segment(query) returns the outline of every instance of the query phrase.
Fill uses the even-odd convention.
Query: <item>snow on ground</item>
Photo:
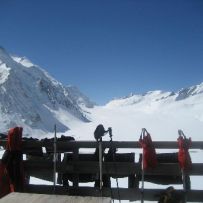
[[[108,104],[105,106],[97,106],[92,109],[89,109],[90,113],[90,117],[91,123],[82,123],[78,126],[72,126],[71,130],[67,131],[67,135],[75,135],[79,139],[84,140],[89,139],[93,140],[93,134],[94,130],[98,124],[102,123],[106,127],[112,127],[115,140],[124,140],[138,141],[141,130],[144,127],[151,133],[153,140],[169,140],[173,141],[177,139],[178,135],[178,129],[182,129],[187,136],[192,138],[192,140],[203,140],[202,134],[203,130],[203,104],[203,94],[200,101],[199,96],[197,95],[187,99],[187,101],[179,101],[175,102],[167,101],[161,101],[147,104],[145,101],[141,103],[133,105],[114,105]]]
[[[123,101],[117,100],[104,106],[95,106],[90,112],[92,122],[79,125],[80,126],[72,126],[71,130],[66,133],[67,135],[74,136],[78,140],[94,140],[93,132],[98,124],[104,124],[105,128],[112,127],[113,131],[113,140],[126,141],[138,141],[142,127],[146,128],[151,134],[153,141],[176,141],[178,137],[178,129],[182,129],[187,137],[191,137],[193,141],[203,141],[202,132],[203,134],[203,114],[202,95],[195,95],[187,99],[174,102],[174,98],[173,97],[163,101],[163,100],[153,102],[143,101],[138,98]],[[191,185],[192,189],[203,189],[203,177],[193,176],[191,178]],[[190,150],[190,152],[193,163],[202,163],[203,150]],[[162,186],[150,183],[146,183],[145,188],[165,188],[168,186]],[[126,187],[127,183],[127,179],[119,179],[119,187]],[[175,185],[174,187],[178,189],[182,189],[182,185]],[[163,151],[166,152],[177,152],[177,149]],[[108,134],[103,140],[109,140]],[[116,187],[116,183],[114,179],[113,186]],[[157,150],[157,152],[164,152],[161,150]],[[167,97],[167,93],[163,96]]]

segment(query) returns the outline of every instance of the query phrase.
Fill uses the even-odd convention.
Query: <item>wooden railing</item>
[[[82,141],[71,141],[69,142],[57,141],[57,153],[60,155],[68,152],[73,154],[73,159],[65,163],[60,158],[57,162],[56,172],[59,173],[73,174],[75,178],[73,182],[73,186],[67,188],[62,186],[57,186],[55,189],[55,193],[60,194],[64,194],[86,196],[107,196],[112,197],[115,199],[129,200],[133,201],[140,200],[142,192],[144,193],[144,199],[151,201],[158,200],[158,195],[164,190],[158,189],[145,189],[143,191],[139,188],[102,188],[102,190],[98,190],[98,188],[92,187],[79,187],[79,174],[97,174],[99,171],[99,165],[98,161],[83,161],[79,160],[80,148],[94,149],[98,147],[98,142]],[[140,175],[142,171],[140,162],[121,162],[117,161],[115,162],[103,162],[102,170],[104,175],[123,176]],[[31,175],[37,172],[40,177],[52,181],[53,179],[53,163],[52,159],[48,160],[37,158],[37,159],[24,161],[25,171]],[[26,154],[42,151],[42,148],[46,148],[46,152],[44,155],[50,154],[50,158],[53,154],[53,141],[46,142],[31,140],[23,141],[23,153]],[[166,164],[161,163],[154,169],[145,171],[145,175],[172,175],[181,176],[181,171],[178,163]],[[125,149],[140,149],[140,153],[142,152],[138,142],[127,142],[115,141],[111,143],[106,141],[102,143],[103,148],[109,148],[113,146],[118,149],[124,148]],[[53,193],[53,186],[41,185],[33,185],[29,184],[26,188],[27,193],[28,192],[51,194]],[[187,191],[187,199],[191,202],[203,202],[203,187],[202,190],[191,190]],[[156,149],[176,149],[178,152],[178,146],[177,142],[165,141],[166,142],[154,141],[154,145]],[[203,163],[193,163],[191,170],[185,172],[185,174],[196,176],[203,176]],[[192,143],[191,149],[203,149],[203,141],[196,141]],[[6,147],[6,140],[0,140],[0,146]],[[178,193],[183,193],[183,190],[179,190]]]

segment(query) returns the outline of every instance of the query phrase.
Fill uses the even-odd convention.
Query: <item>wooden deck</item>
[[[71,195],[90,196],[101,197],[99,196],[108,197],[112,197],[115,199],[134,201],[140,200],[141,198],[142,192],[140,189],[132,188],[131,189],[127,188],[118,188],[120,189],[115,188],[109,189],[111,188],[104,188],[101,190],[91,187],[77,187],[79,188],[70,187],[67,189],[61,186],[57,186],[55,190],[56,194],[66,195],[64,194]],[[52,194],[54,193],[53,188],[53,186],[38,185],[30,185],[26,188],[26,192],[31,193],[48,194]],[[144,200],[151,201],[157,201],[159,197],[159,194],[165,190],[157,189],[144,189],[143,193],[144,199]],[[187,200],[191,202],[203,202],[203,190],[191,190],[187,192]],[[183,191],[178,189],[178,193],[183,193]]]

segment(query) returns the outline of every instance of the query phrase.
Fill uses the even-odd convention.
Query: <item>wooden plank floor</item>
[[[88,187],[84,187],[72,188],[74,187],[65,188],[61,186],[57,186],[55,189],[55,194],[59,194],[63,195],[67,194],[68,195],[91,196],[97,197],[101,196],[106,197],[110,197],[114,199],[128,200],[133,201],[140,200],[141,198],[141,194],[142,194],[140,189],[136,189],[120,188],[119,189],[115,188],[110,189],[108,188],[102,188],[104,189],[100,190],[97,188]],[[26,188],[25,192],[31,193],[48,194],[54,194],[54,190],[53,186],[37,185],[28,185]],[[159,197],[159,196],[163,190],[157,189],[145,189],[143,194],[144,200],[153,201],[157,201]],[[203,190],[191,190],[187,192],[187,200],[191,202],[203,202]],[[178,193],[180,193],[184,194],[182,190],[178,190]]]

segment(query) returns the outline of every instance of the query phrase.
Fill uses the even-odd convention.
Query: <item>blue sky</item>
[[[4,47],[8,52],[29,58],[33,62],[39,65],[46,70],[55,78],[65,85],[71,84],[77,86],[88,96],[99,104],[102,104],[115,97],[125,96],[131,93],[143,93],[147,91],[159,89],[170,91],[175,91],[181,88],[197,84],[203,81],[203,0],[97,0],[0,0],[0,45]]]

